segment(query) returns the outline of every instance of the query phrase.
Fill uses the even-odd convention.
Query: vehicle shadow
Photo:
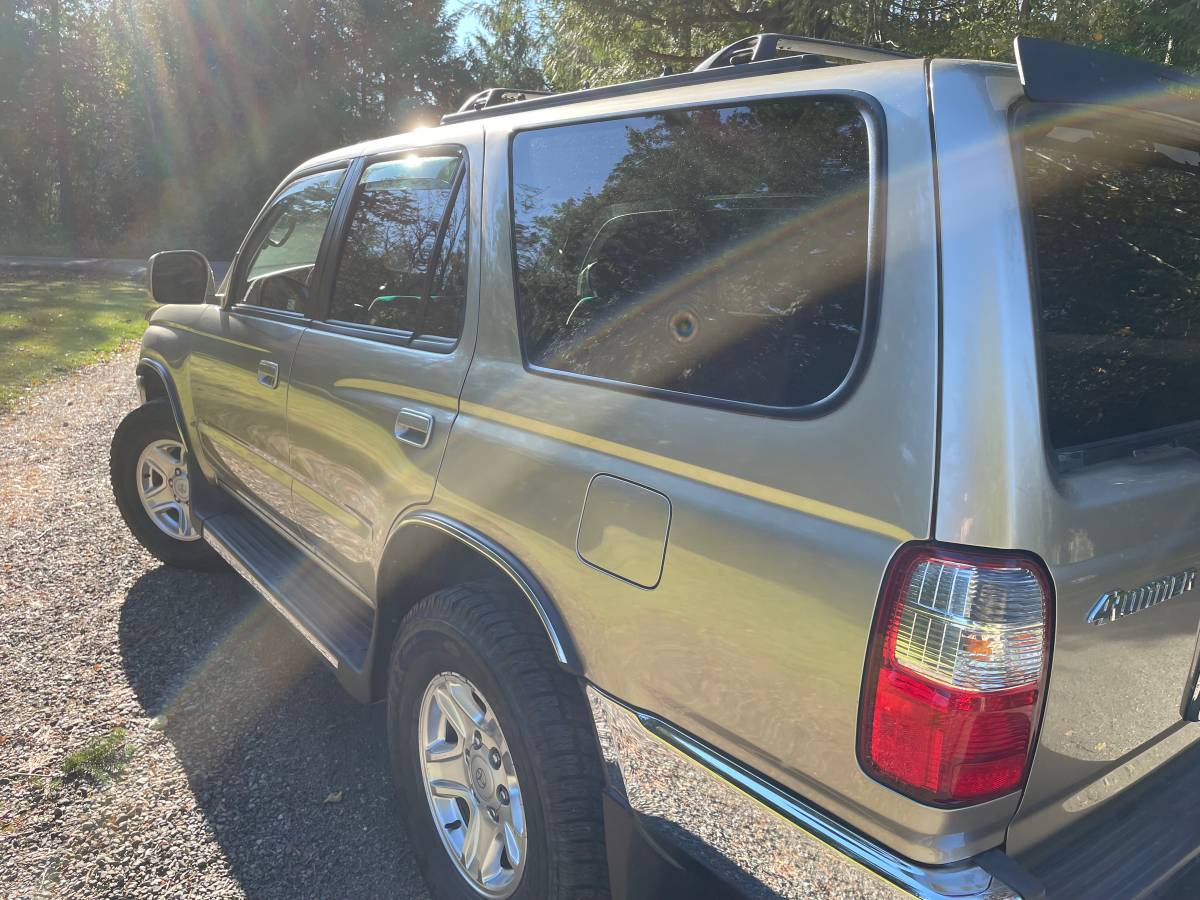
[[[389,775],[383,706],[365,707],[350,699],[301,638],[243,581],[232,573],[193,573],[162,567],[142,575],[127,593],[119,624],[120,647],[126,676],[148,716],[156,716],[184,769],[197,802],[233,873],[248,897],[338,897],[385,896],[422,899],[428,896],[409,847]]]

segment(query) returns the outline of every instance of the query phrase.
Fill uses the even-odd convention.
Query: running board
[[[203,538],[292,625],[345,680],[357,681],[366,668],[370,654],[375,610],[304,552],[249,511],[234,510],[203,519]]]

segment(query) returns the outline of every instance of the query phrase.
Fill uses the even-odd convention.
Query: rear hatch
[[[1009,832],[1009,852],[1028,854],[1053,835],[1078,825],[1172,758],[1188,752],[1200,734],[1188,705],[1195,690],[1200,591],[1194,583],[1200,563],[1200,127],[1164,117],[1103,106],[1021,102],[1012,117],[1018,178],[1025,195],[1027,239],[1033,259],[1043,428],[1057,495],[1040,512],[1041,552],[1052,574],[1057,596],[1052,666],[1038,748],[1022,804]],[[1124,834],[1124,842],[1153,838]]]

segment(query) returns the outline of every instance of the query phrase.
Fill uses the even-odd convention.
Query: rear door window
[[[1200,425],[1200,206],[1200,144],[1181,135],[1151,130],[1143,123],[1084,108],[1026,107],[1017,119],[1032,235],[1036,253],[1045,413],[1052,447],[1078,459],[1135,441],[1155,443]]]
[[[533,366],[698,398],[774,407],[802,407],[829,397],[846,380],[862,339],[867,288],[870,175],[868,124],[855,102],[841,97],[798,97],[714,107],[684,109],[521,132],[513,140],[513,207],[517,281],[524,352]]]
[[[365,326],[413,335],[426,333],[445,338],[457,338],[465,299],[466,190],[459,187],[463,157],[456,151],[439,150],[434,152],[411,153],[367,166],[357,188],[351,218],[336,273],[328,318],[331,322]]]
[[[449,212],[439,254],[431,273],[429,294],[418,332],[425,336],[455,339],[460,335],[467,287],[468,241],[467,193],[465,185],[458,190],[454,203]]]

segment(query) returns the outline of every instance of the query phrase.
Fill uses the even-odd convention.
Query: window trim
[[[455,151],[462,160],[455,178],[449,200],[443,212],[435,242],[433,258],[440,252],[449,215],[461,192],[466,190],[468,239],[468,267],[472,244],[471,237],[470,156],[465,144],[445,143],[400,148],[358,158],[350,168],[331,221],[334,226],[328,258],[319,283],[320,293],[308,326],[314,330],[405,347],[425,352],[447,355],[454,352],[460,344],[466,316],[466,297],[459,325],[459,335],[451,341],[438,336],[430,336],[407,330],[347,322],[329,318],[336,278],[352,219],[355,195],[363,174],[369,166],[410,154],[435,155],[439,152]],[[430,271],[425,276],[426,293],[430,282]]]
[[[282,321],[304,323],[311,321],[320,306],[319,290],[323,282],[321,272],[331,235],[331,230],[349,178],[354,169],[355,160],[342,158],[293,172],[278,185],[260,210],[238,249],[229,273],[229,288],[221,303],[223,310]],[[260,233],[268,214],[281,194],[290,186],[301,179],[337,170],[343,170],[342,181],[330,213],[314,265],[315,284],[309,292],[307,307],[303,312],[280,310],[242,302],[242,281],[248,261],[248,249]]]
[[[558,121],[513,129],[508,136],[508,237],[517,333],[523,369],[536,376],[576,382],[644,397],[775,418],[806,419],[826,415],[849,399],[865,373],[874,349],[884,274],[883,270],[886,228],[887,146],[886,115],[878,99],[855,89],[815,89],[758,94],[699,103],[680,102],[584,118]],[[516,215],[514,167],[514,147],[517,136],[531,132],[653,115],[676,110],[721,108],[765,101],[834,98],[851,100],[866,124],[868,141],[868,201],[866,279],[861,336],[849,367],[839,386],[822,399],[800,406],[779,406],[701,395],[550,368],[530,362],[523,324],[520,276],[515,237]]]

